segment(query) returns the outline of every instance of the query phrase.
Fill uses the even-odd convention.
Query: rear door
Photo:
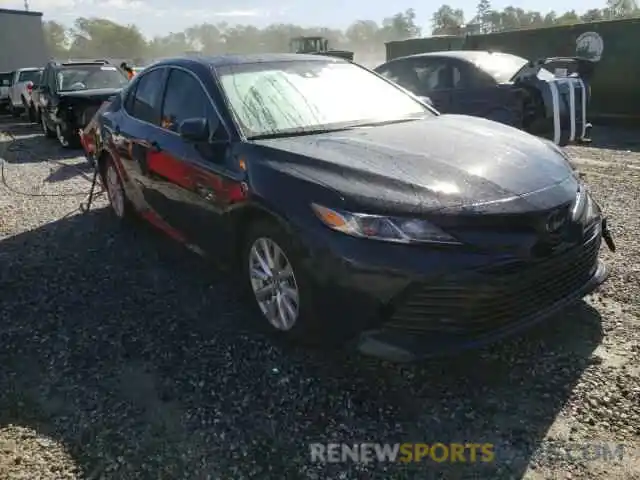
[[[155,206],[147,204],[146,200],[149,195],[148,190],[152,187],[150,179],[148,166],[150,159],[159,154],[156,148],[163,88],[167,73],[167,68],[161,67],[150,70],[142,75],[128,88],[124,98],[124,105],[119,118],[110,119],[112,144],[111,146],[120,160],[123,168],[133,187],[132,200],[143,210]]]
[[[503,100],[505,99],[500,99],[500,92],[494,79],[470,63],[453,60],[451,63],[453,84],[450,113],[480,116],[486,116],[492,109],[505,106]]]
[[[162,118],[156,145],[156,154],[149,157],[149,180],[153,187],[147,191],[147,200],[169,224],[184,234],[189,242],[198,246],[202,249],[214,252],[224,246],[225,238],[221,217],[240,190],[239,172],[233,171],[227,162],[230,145],[229,136],[221,122],[211,97],[196,75],[189,70],[175,67],[169,73],[162,106]],[[215,123],[221,126],[209,142],[194,143],[181,138],[178,127],[183,120],[206,118],[210,125]]]

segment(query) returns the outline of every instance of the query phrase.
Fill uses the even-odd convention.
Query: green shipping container
[[[395,58],[427,52],[449,50],[460,50],[464,48],[465,36],[443,35],[441,36],[435,36],[427,38],[421,38],[398,41],[394,41],[386,43],[386,60],[388,61]]]
[[[461,40],[457,48],[440,48],[440,39],[430,38],[408,40],[412,48],[404,47],[410,53],[396,54],[404,49],[399,45],[387,47],[387,58],[433,51],[455,49],[478,50],[492,50],[515,54],[533,60],[545,57],[568,56],[582,56],[598,61],[591,83],[592,95],[590,110],[592,118],[640,118],[640,23],[640,19],[618,20],[534,29],[521,30],[481,35],[469,35],[465,37],[451,37]],[[397,44],[404,42],[391,42]]]

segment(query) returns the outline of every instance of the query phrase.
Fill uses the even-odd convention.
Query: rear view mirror
[[[186,140],[197,142],[205,142],[210,140],[210,130],[209,123],[206,118],[190,118],[180,122],[178,130],[179,134]]]

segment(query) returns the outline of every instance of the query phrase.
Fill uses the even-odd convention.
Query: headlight
[[[316,204],[311,204],[314,213],[326,226],[332,229],[352,236],[401,243],[430,243],[459,245],[462,243],[425,220],[382,216],[347,212],[329,208]]]
[[[589,225],[601,217],[601,210],[599,206],[591,196],[583,185],[581,185],[576,197],[576,199],[572,209],[572,216],[573,220],[578,221],[584,225],[588,226]]]

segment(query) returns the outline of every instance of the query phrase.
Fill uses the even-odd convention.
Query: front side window
[[[115,88],[122,88],[128,84],[128,79],[123,73],[114,66],[106,65],[79,65],[77,66],[65,66],[58,69],[57,74],[57,86],[59,91],[77,91],[94,89]]]
[[[303,60],[283,62],[267,62],[255,64],[230,65],[216,69],[224,92],[242,130],[247,137],[345,128],[434,115],[431,111],[398,88],[370,72],[351,63],[319,60],[314,61]]]
[[[195,118],[208,118],[213,114],[210,101],[199,81],[192,75],[184,71],[176,69],[172,69],[168,78],[165,96],[163,104],[161,126],[177,133],[179,124],[186,119]]]

